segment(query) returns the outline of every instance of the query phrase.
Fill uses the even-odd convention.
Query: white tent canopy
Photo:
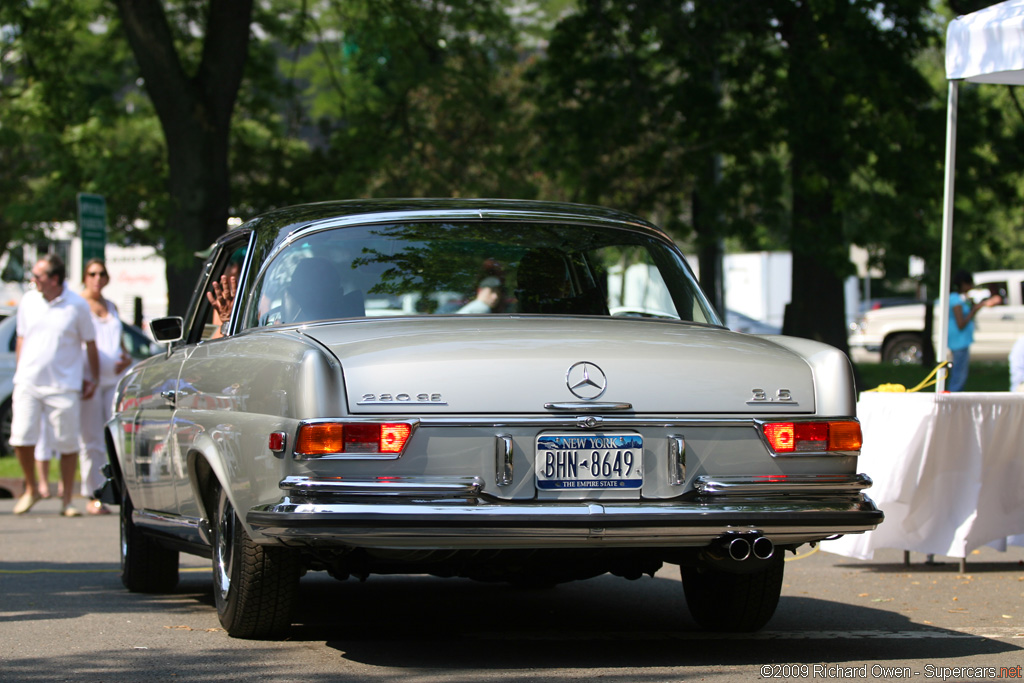
[[[979,11],[956,18],[948,25],[945,61],[947,78],[949,83],[943,222],[942,262],[940,274],[940,318],[938,359],[946,359],[948,345],[950,282],[956,142],[958,91],[960,81],[1014,85],[1024,85],[1024,0],[1007,0]],[[943,391],[947,373],[943,370],[938,373],[937,391]]]
[[[946,53],[946,72],[948,80],[964,80],[976,82],[1015,85],[1024,85],[1024,0],[1009,0],[968,15],[958,17],[948,25]]]

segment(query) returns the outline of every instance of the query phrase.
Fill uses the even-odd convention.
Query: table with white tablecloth
[[[876,530],[821,543],[822,550],[860,559],[872,559],[875,548],[891,548],[961,558],[985,544],[1004,551],[1008,545],[1024,545],[1024,393],[900,393],[862,392],[857,408],[865,439],[857,470],[872,477],[873,485],[866,492],[885,513],[885,520]]]

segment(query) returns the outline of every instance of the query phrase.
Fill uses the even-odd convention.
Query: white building
[[[141,308],[143,326],[153,319],[166,316],[168,303],[165,260],[150,246],[136,246],[124,247],[107,244],[105,251],[105,262],[110,278],[103,295],[117,306],[122,320],[135,323],[136,300]],[[30,285],[27,276],[38,256],[49,251],[58,254],[67,264],[67,282],[74,291],[81,291],[83,278],[81,241],[76,235],[76,225],[72,221],[54,225],[46,231],[47,241],[37,244],[22,245],[10,244],[0,259],[0,307],[16,307],[22,295]]]

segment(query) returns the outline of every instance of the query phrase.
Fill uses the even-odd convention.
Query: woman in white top
[[[107,459],[103,430],[105,423],[110,419],[115,388],[120,375],[131,363],[131,358],[123,344],[122,325],[115,305],[102,296],[102,290],[109,282],[109,275],[103,260],[94,258],[88,261],[84,270],[84,290],[81,294],[89,305],[96,334],[96,344],[100,363],[99,386],[91,398],[81,402],[81,442],[80,459],[82,495],[88,499],[87,512],[91,514],[109,514],[110,510],[95,498],[94,492],[104,484],[105,479],[101,470]]]

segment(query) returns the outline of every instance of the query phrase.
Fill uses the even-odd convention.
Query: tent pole
[[[949,87],[947,113],[947,126],[942,236],[939,305],[940,309],[938,337],[939,341],[937,358],[938,362],[946,361],[948,349],[949,311],[952,237],[954,198],[954,187],[958,98],[959,80],[949,80]],[[937,372],[936,393],[944,391],[948,372],[943,368]]]

